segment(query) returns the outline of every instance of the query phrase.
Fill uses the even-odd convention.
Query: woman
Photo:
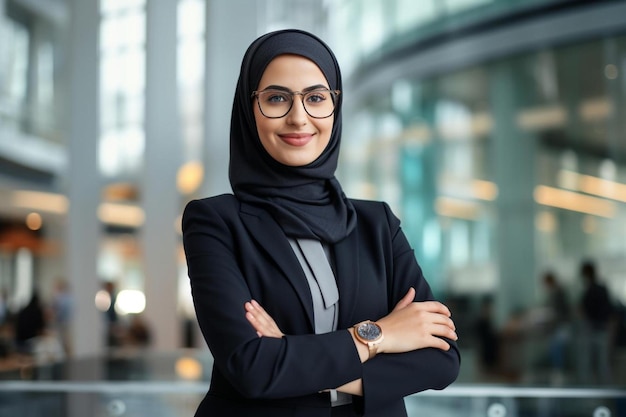
[[[448,309],[434,299],[396,218],[385,203],[347,199],[335,177],[341,132],[341,73],[332,51],[316,36],[297,30],[284,30],[263,35],[251,44],[243,59],[232,110],[230,148],[230,180],[234,193],[189,202],[183,216],[184,244],[197,318],[214,360],[210,389],[195,416],[407,416],[402,397],[427,389],[442,389],[454,381],[460,368],[455,329]]]

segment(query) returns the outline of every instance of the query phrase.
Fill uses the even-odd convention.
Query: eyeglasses
[[[297,91],[293,92],[285,90],[269,89],[260,91],[254,91],[250,97],[256,97],[260,112],[267,118],[281,118],[287,115],[291,109],[293,105],[295,95],[300,95],[305,110],[310,117],[321,119],[329,117],[334,113],[337,99],[341,90],[317,89],[304,92]]]

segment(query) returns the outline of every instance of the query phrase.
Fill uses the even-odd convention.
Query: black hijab
[[[231,123],[229,178],[234,193],[239,200],[267,209],[289,237],[317,239],[329,243],[335,243],[346,237],[356,225],[356,214],[352,205],[343,192],[335,174],[339,154],[341,131],[341,94],[338,98],[334,115],[334,122],[329,143],[320,156],[309,165],[294,167],[285,165],[272,158],[264,148],[258,135],[253,110],[252,92],[256,90],[265,69],[272,59],[281,54],[296,54],[312,60],[322,71],[332,90],[342,88],[340,69],[333,53],[325,43],[312,34],[298,30],[281,30],[263,35],[250,45],[244,56],[234,98]]]

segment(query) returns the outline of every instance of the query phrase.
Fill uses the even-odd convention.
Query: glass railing
[[[83,417],[87,416],[106,417],[169,417],[192,416],[206,391],[208,384],[196,382],[135,381],[95,382],[8,381],[0,383],[0,417],[30,416],[55,417]],[[626,415],[626,391],[617,389],[585,389],[529,388],[453,385],[442,391],[426,391],[406,398],[409,417],[427,416],[448,417],[505,417],[526,416],[549,417],[617,417]]]
[[[209,353],[192,350],[167,354],[127,354],[35,367],[24,366],[0,373],[0,417],[30,416],[35,417],[168,417],[191,416],[207,390],[211,363]],[[559,387],[492,385],[465,383],[456,383],[442,391],[427,391],[407,397],[406,402],[409,416],[467,417],[615,417],[626,416],[626,389],[615,387]]]
[[[409,416],[468,417],[609,417],[626,416],[626,390],[602,388],[564,388],[542,387],[515,387],[484,385],[453,385],[442,391],[428,391],[407,397],[406,402]]]

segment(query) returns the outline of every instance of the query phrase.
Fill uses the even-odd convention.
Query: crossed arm
[[[414,302],[415,289],[411,287],[389,314],[376,322],[382,329],[385,337],[378,346],[378,353],[402,353],[425,348],[434,348],[446,351],[450,349],[450,345],[443,338],[454,340],[458,339],[455,326],[449,309],[442,303],[435,301]],[[244,304],[246,318],[260,337],[282,338],[284,334],[273,319],[256,300],[252,300]],[[362,379],[358,379],[336,388],[337,390],[355,395],[363,395]],[[346,329],[351,335],[360,357],[361,363],[367,362],[369,356],[368,347],[356,339],[353,328]]]

